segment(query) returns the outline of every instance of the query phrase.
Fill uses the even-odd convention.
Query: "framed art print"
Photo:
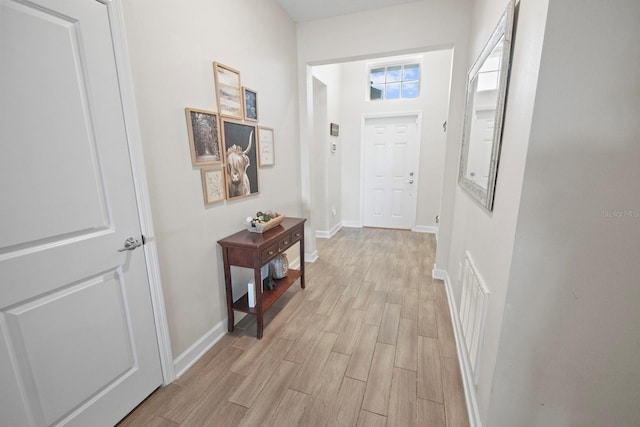
[[[259,127],[259,166],[262,167],[274,166],[275,162],[274,149],[274,131],[272,128],[264,127]]]
[[[243,119],[242,93],[241,95],[240,75],[239,71],[214,61],[213,65],[216,88],[216,94],[219,116],[240,119]]]
[[[191,152],[192,162],[193,166],[201,166],[218,164],[222,163],[222,152],[221,147],[218,117],[217,113],[209,111],[190,108],[185,109]]]
[[[257,92],[253,90],[243,87],[242,89],[243,97],[244,119],[250,121],[258,121],[257,98]]]
[[[204,168],[201,170],[202,176],[204,198],[205,205],[213,204],[225,200],[226,196],[225,187],[224,172],[224,168]]]
[[[257,126],[243,122],[223,119],[222,124],[223,145],[225,152],[225,163],[226,185],[227,197],[229,200],[248,196],[259,192],[257,154],[257,149],[256,145],[257,137]]]

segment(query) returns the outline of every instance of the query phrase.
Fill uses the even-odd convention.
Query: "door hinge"
[[[144,235],[141,235],[142,245],[145,245],[146,243],[146,239]]]

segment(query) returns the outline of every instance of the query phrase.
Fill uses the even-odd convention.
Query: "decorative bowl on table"
[[[267,211],[266,213],[258,212],[255,217],[248,217],[245,225],[248,231],[256,233],[262,233],[271,229],[275,227],[281,223],[286,216],[283,214]]]

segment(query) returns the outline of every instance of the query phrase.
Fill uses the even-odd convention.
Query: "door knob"
[[[413,184],[414,180],[412,179],[408,181],[409,184]]]
[[[118,248],[118,252],[130,251],[134,250],[143,244],[138,240],[132,237],[130,237],[125,240],[124,247],[119,249]]]

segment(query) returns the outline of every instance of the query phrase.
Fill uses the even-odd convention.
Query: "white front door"
[[[143,247],[119,252],[127,238],[142,239],[110,29],[107,5],[94,0],[0,0],[0,426],[60,425],[97,426],[113,425],[163,382]]]
[[[375,118],[365,119],[364,156],[364,205],[363,226],[403,229],[411,229],[415,224],[419,155],[419,139],[417,121],[418,115]]]

